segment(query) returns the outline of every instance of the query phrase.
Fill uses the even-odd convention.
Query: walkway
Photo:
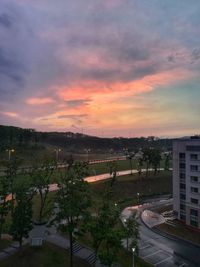
[[[94,182],[106,180],[111,178],[110,174],[109,173],[105,173],[103,174],[91,176],[89,176],[83,179],[89,183],[93,183]],[[131,172],[131,170],[125,170],[123,171],[118,171],[117,174],[117,178],[118,176],[122,176],[129,175]],[[52,191],[56,191],[58,190],[58,186],[55,182],[55,184],[50,184],[49,190]],[[138,171],[134,169],[132,171],[133,174],[138,173]],[[163,171],[165,169],[161,168],[160,167],[159,171]],[[145,172],[146,170],[147,169],[142,169],[142,172]],[[149,169],[149,171],[153,171],[153,169]]]

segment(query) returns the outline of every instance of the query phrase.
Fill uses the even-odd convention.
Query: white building
[[[173,204],[173,208],[177,215],[178,219],[190,226],[200,228],[200,136],[184,139],[178,139],[173,142]]]

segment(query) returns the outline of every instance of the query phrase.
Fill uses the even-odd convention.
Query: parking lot
[[[141,258],[157,267],[182,267],[191,266],[183,260],[178,257],[172,253],[164,251],[165,250],[161,249],[157,246],[155,246],[151,240],[146,240],[142,239],[139,243],[139,254]]]

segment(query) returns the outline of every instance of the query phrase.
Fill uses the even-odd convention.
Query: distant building
[[[173,208],[176,214],[178,219],[190,226],[195,227],[200,229],[200,136],[175,140],[173,143]]]

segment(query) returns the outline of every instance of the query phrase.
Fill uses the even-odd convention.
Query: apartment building
[[[183,139],[178,139],[173,142],[173,208],[178,219],[190,226],[195,227],[200,229],[200,136]]]

